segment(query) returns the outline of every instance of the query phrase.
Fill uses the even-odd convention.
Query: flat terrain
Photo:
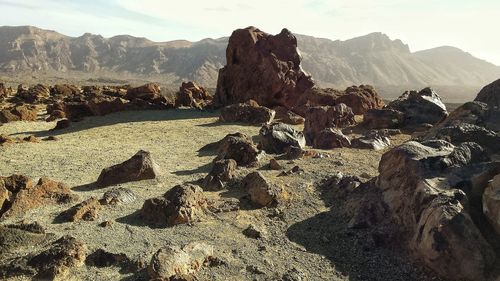
[[[96,222],[58,223],[54,221],[58,214],[71,206],[46,206],[33,211],[20,218],[11,218],[3,223],[12,223],[22,220],[37,221],[56,237],[69,234],[85,242],[91,251],[101,248],[114,253],[125,253],[129,258],[149,260],[152,254],[164,245],[184,245],[192,241],[204,241],[214,246],[217,257],[223,262],[219,265],[204,268],[195,275],[199,280],[435,280],[416,264],[410,262],[402,250],[373,246],[364,230],[352,230],[347,227],[351,211],[348,200],[337,196],[321,186],[321,182],[338,172],[360,176],[364,181],[377,175],[378,162],[384,151],[341,149],[326,151],[332,157],[322,158],[305,158],[292,161],[278,160],[288,170],[297,164],[306,172],[277,178],[280,171],[268,170],[267,165],[270,158],[279,156],[267,155],[256,168],[238,168],[238,176],[242,177],[256,169],[260,171],[272,181],[284,186],[291,195],[289,202],[277,208],[254,209],[244,204],[236,211],[208,213],[204,219],[191,225],[180,225],[164,228],[150,228],[137,214],[145,199],[161,195],[177,184],[194,181],[204,177],[209,170],[214,154],[197,151],[204,146],[221,139],[228,133],[241,132],[255,137],[261,127],[217,123],[216,113],[185,110],[164,111],[144,111],[122,112],[102,117],[91,117],[73,124],[70,128],[55,132],[48,131],[55,126],[55,122],[14,122],[0,126],[0,134],[15,136],[34,135],[38,137],[54,135],[58,140],[0,146],[0,175],[24,174],[36,180],[43,176],[68,184],[81,200],[94,196],[100,198],[104,192],[115,187],[96,189],[91,186],[104,168],[127,160],[140,149],[150,151],[162,170],[162,176],[155,180],[135,182],[119,185],[131,189],[139,198],[133,203],[104,208]],[[101,268],[84,266],[72,271],[73,280],[146,280],[144,273],[126,273],[115,267]],[[235,205],[238,199],[245,203],[244,193],[239,186],[230,186],[228,190],[206,193],[214,205]],[[264,239],[249,238],[241,233],[251,223],[266,231]],[[396,144],[406,141],[409,136],[400,135],[391,140]],[[113,221],[112,227],[100,227],[99,222]],[[354,198],[363,194],[351,194]]]

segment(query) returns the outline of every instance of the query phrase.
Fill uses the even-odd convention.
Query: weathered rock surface
[[[353,86],[349,87],[345,90],[343,95],[341,95],[335,100],[336,104],[345,104],[352,109],[353,113],[357,115],[362,115],[370,109],[376,109],[381,108],[385,105],[382,99],[371,85],[361,85],[359,86]]]
[[[101,203],[95,197],[91,197],[63,212],[60,216],[66,220],[71,222],[84,221],[93,221],[97,219],[100,211],[102,207]]]
[[[500,107],[500,79],[489,84],[482,88],[475,99],[475,101],[486,103],[488,106],[493,107]]]
[[[500,235],[500,175],[496,175],[485,190],[482,197],[483,205],[483,211],[486,216],[498,235]]]
[[[4,109],[0,111],[0,123],[6,123],[16,121],[36,121],[38,112],[37,108],[33,106],[25,105],[19,105],[10,108]]]
[[[129,189],[120,187],[118,188],[114,188],[105,192],[100,200],[101,204],[106,205],[128,204],[133,202],[138,199],[137,198],[137,197],[133,191]]]
[[[403,126],[404,122],[404,114],[400,111],[389,108],[383,108],[381,109],[372,109],[368,110],[364,113],[363,120],[363,124],[366,128],[375,129],[386,129],[399,128]]]
[[[270,35],[254,27],[235,30],[230,37],[226,53],[227,65],[219,71],[215,102],[220,105],[226,105],[245,102],[251,99],[255,100],[258,104],[269,107],[280,105],[292,110],[298,106],[299,97],[306,91],[312,88],[314,84],[310,76],[302,70],[300,64],[301,58],[297,46],[297,39],[289,30],[283,29],[279,35]]]
[[[259,207],[263,207],[268,206],[273,207],[287,199],[287,194],[283,188],[271,182],[264,177],[261,173],[257,172],[252,172],[245,177],[242,181],[242,185],[249,195],[251,201]]]
[[[283,106],[277,106],[272,108],[276,113],[275,115],[275,119],[286,124],[295,125],[297,125],[304,124],[305,120],[306,119]]]
[[[235,172],[237,165],[236,161],[232,159],[221,159],[223,160],[214,161],[213,164],[212,169],[208,175],[204,178],[203,185],[204,190],[213,191],[220,190],[224,188],[224,183],[230,180],[235,176]]]
[[[230,134],[225,137],[220,141],[219,145],[218,154],[216,160],[228,159],[232,159],[236,161],[238,166],[253,166],[258,163],[258,159],[259,151],[256,146],[249,137],[243,134],[239,133]]]
[[[397,99],[388,104],[388,108],[403,112],[404,116],[404,126],[412,126],[424,124],[429,124],[433,125],[438,123],[448,116],[448,113],[446,107],[437,93],[430,88],[425,88],[420,91],[407,91]]]
[[[153,224],[160,226],[170,226],[178,224],[189,223],[199,219],[204,216],[207,205],[207,201],[200,187],[190,184],[184,184],[182,185],[178,185],[166,192],[163,196],[146,200],[143,205],[141,210],[141,214],[143,218]]]
[[[71,202],[77,200],[77,196],[72,194],[68,186],[62,183],[51,180],[47,178],[41,178],[35,186],[34,186],[29,178],[21,175],[13,175],[9,177],[0,177],[0,201],[3,197],[3,206],[0,214],[2,219],[3,217],[23,215],[30,210],[49,204],[66,204]]]
[[[223,108],[220,113],[220,120],[223,122],[239,122],[249,124],[265,124],[269,123],[273,121],[276,112],[264,106],[260,106],[256,103],[252,101],[248,102],[229,105]]]
[[[312,144],[313,148],[324,149],[329,149],[347,147],[351,147],[351,142],[349,138],[342,133],[342,131],[334,128],[326,128],[318,133],[314,138]]]
[[[23,85],[19,85],[16,97],[27,103],[33,104],[36,103],[42,103],[48,99],[50,95],[50,88],[42,84],[38,84],[31,87],[27,90]]]
[[[122,163],[103,169],[99,177],[96,182],[97,186],[102,187],[133,181],[137,181],[149,179],[154,179],[160,174],[160,169],[157,163],[153,159],[150,153],[146,151],[140,150],[130,159]]]
[[[214,258],[214,247],[204,242],[193,242],[181,248],[176,246],[167,246],[159,249],[153,256],[147,270],[149,277],[153,280],[175,280],[176,276],[191,275],[202,269],[203,266],[208,263]]]
[[[303,148],[306,144],[305,138],[302,132],[297,131],[290,126],[283,123],[273,123],[268,125],[264,125],[259,132],[259,139],[260,137],[259,147],[268,153],[275,153],[279,154],[283,153],[291,146]]]
[[[372,131],[367,134],[361,137],[353,139],[351,142],[351,147],[355,148],[366,149],[381,150],[386,148],[390,146],[391,143],[389,138],[385,136],[377,131]]]
[[[355,124],[354,114],[351,109],[344,104],[340,104],[336,106],[328,106],[312,107],[307,110],[305,119],[304,132],[305,137],[308,145],[313,145],[315,140],[323,130],[331,128],[344,128]]]
[[[176,95],[175,106],[176,108],[182,106],[190,107],[200,109],[204,108],[211,103],[213,98],[206,89],[193,82],[183,82],[179,90]]]
[[[486,178],[500,168],[499,162],[490,162],[487,154],[477,143],[463,143],[457,146],[441,140],[433,140],[421,143],[412,141],[391,150],[383,155],[379,167],[380,174],[376,183],[382,191],[384,201],[393,213],[393,218],[401,228],[403,233],[407,233],[408,245],[427,265],[443,276],[454,279],[484,280],[486,274],[495,259],[495,254],[469,213],[470,207],[481,212],[477,199],[486,185],[477,179]]]

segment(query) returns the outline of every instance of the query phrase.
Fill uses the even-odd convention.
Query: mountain
[[[4,25],[0,30],[0,73],[5,76],[18,75],[35,75],[35,77],[63,76],[94,77],[139,77],[168,84],[179,84],[184,80],[194,80],[208,87],[215,87],[219,68],[225,65],[225,49],[229,38],[207,39],[196,42],[181,40],[166,42],[154,42],[147,39],[124,35],[108,38],[87,33],[79,37],[69,37],[56,32],[29,26],[10,27]],[[406,88],[420,88],[430,85],[449,92],[443,95],[450,100],[470,99],[483,86],[500,77],[500,67],[477,58],[459,49],[452,47],[442,47],[412,53],[408,46],[399,40],[392,40],[384,33],[372,33],[367,35],[343,41],[318,38],[297,34],[299,48],[303,57],[303,68],[312,75],[320,86],[341,88],[355,84],[374,84],[388,98],[396,97]]]

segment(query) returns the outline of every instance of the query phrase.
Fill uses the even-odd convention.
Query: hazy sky
[[[175,1],[165,0],[0,0],[0,25],[32,25],[57,31],[67,35],[79,36],[86,32],[100,34],[106,37],[122,34],[146,37],[155,41],[166,41],[178,39],[198,40],[208,37],[216,38],[229,35],[233,29],[254,25],[269,33],[278,33],[284,26],[296,33],[334,39],[347,39],[377,31],[388,34],[392,39],[402,39],[414,51],[445,45],[458,47],[476,56],[500,65],[500,37],[497,30],[500,25],[500,0],[308,0],[179,0]]]

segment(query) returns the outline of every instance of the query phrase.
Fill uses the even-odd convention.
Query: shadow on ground
[[[30,131],[20,132],[11,135],[16,135],[25,134],[34,135],[37,137],[41,137],[62,135],[98,127],[109,126],[122,123],[133,123],[138,122],[179,120],[190,119],[210,118],[217,117],[219,113],[215,112],[203,111],[191,109],[174,109],[170,110],[154,110],[132,111],[126,111],[109,114],[104,117],[102,116],[95,116],[87,117],[83,120],[78,122],[72,122],[70,127],[65,129],[57,130]],[[217,124],[222,126],[222,123]]]

